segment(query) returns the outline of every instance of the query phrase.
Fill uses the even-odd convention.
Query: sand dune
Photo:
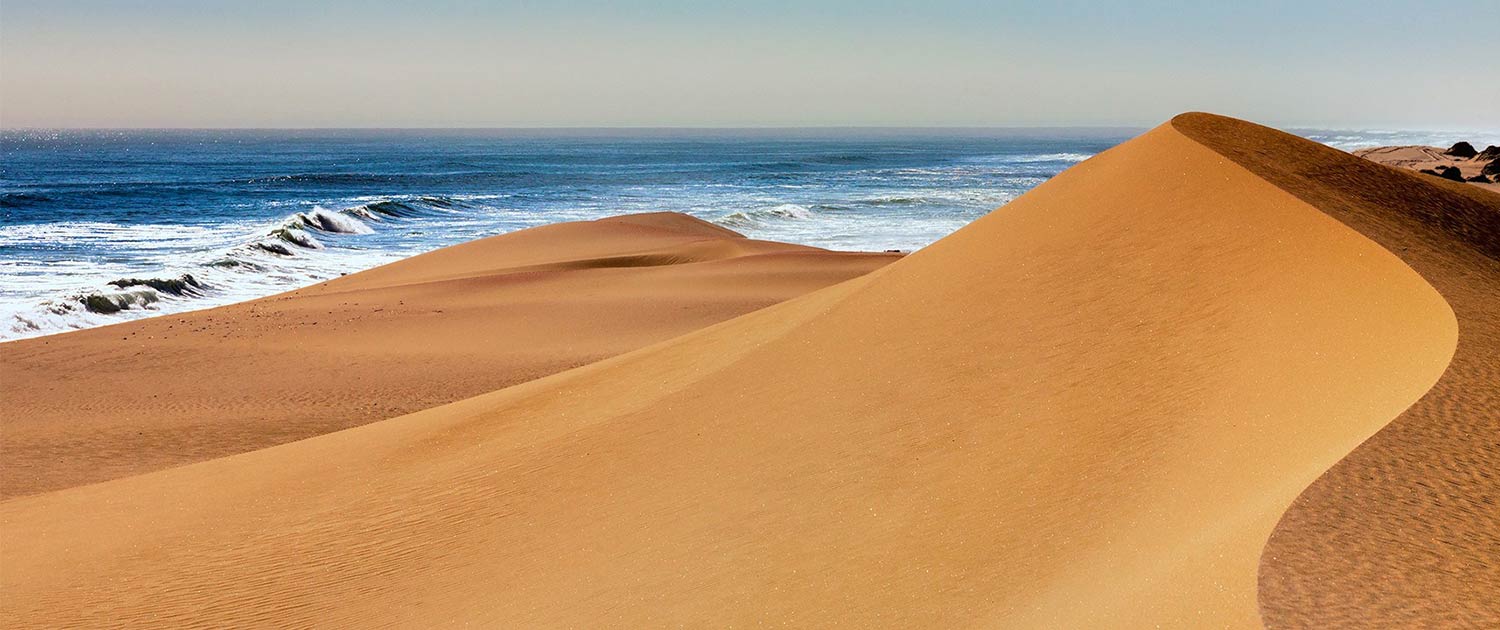
[[[610,359],[432,409],[258,451],[0,503],[0,533],[6,542],[0,611],[14,626],[93,625],[738,626],[1255,627],[1261,622],[1256,575],[1268,536],[1303,489],[1394,417],[1404,423],[1471,340],[1468,316],[1398,256],[1337,218],[1391,188],[1390,204],[1459,193],[1386,169],[1359,188],[1269,176],[1255,159],[1361,174],[1356,158],[1225,118],[1185,116],[1081,164],[946,239],[868,275]],[[1472,204],[1408,220],[1371,212],[1398,231],[1428,224],[1432,243],[1477,249],[1489,200],[1465,195]],[[445,278],[450,271],[413,268],[380,281],[401,292],[406,278]]]
[[[1460,331],[1456,353],[1441,380],[1423,398],[1313,485],[1284,517],[1266,549],[1261,570],[1261,598],[1268,627],[1500,628],[1500,196],[1474,187],[1339,156],[1336,151],[1296,141],[1275,131],[1235,121],[1192,116],[1178,121],[1178,128],[1239,164],[1351,226],[1400,256],[1444,296],[1458,317]]]
[[[293,292],[236,305],[0,345],[0,401],[4,454],[0,491],[8,497],[64,488],[267,447],[451,402],[619,354],[865,273],[898,257],[890,254],[855,254],[746,239],[733,232],[684,215],[654,214],[547,226],[475,241]]]

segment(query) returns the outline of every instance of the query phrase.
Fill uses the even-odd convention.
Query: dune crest
[[[60,624],[622,626],[781,624],[808,627],[948,627],[1257,626],[1257,568],[1262,547],[1286,507],[1321,473],[1423,395],[1443,375],[1459,336],[1453,312],[1437,291],[1393,253],[1168,124],[1081,164],[937,244],[865,276],[644,349],[475,398],[283,446],[0,503],[0,534],[25,545],[7,545],[0,611],[19,628]]]
[[[1500,483],[1500,391],[1500,195],[1469,185],[1385,167],[1251,123],[1196,113],[1175,118],[1173,126],[1277,186],[1293,193],[1396,253],[1446,297],[1458,320],[1459,335],[1453,359],[1439,382],[1414,405],[1307,489],[1282,519],[1264,552],[1261,569],[1261,602],[1267,626],[1277,628],[1372,627],[1500,627]]]

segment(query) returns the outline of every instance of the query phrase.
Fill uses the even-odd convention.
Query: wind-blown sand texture
[[[1293,140],[1278,132],[1245,123],[1199,116],[1181,118],[1174,124],[1186,134],[1359,231],[1401,257],[1443,295],[1456,314],[1460,329],[1456,354],[1439,382],[1406,412],[1317,481],[1284,516],[1262,559],[1262,604],[1269,627],[1500,628],[1500,195],[1422,174],[1398,171],[1360,160],[1344,160],[1334,150]]]
[[[1273,131],[1215,116],[1187,115],[1078,165],[943,241],[867,275],[640,350],[452,404],[267,449],[0,503],[0,531],[5,543],[0,612],[15,627],[66,625],[580,626],[1017,627],[1244,627],[1301,622],[1321,594],[1278,591],[1279,581],[1376,561],[1324,544],[1296,518],[1345,520],[1383,480],[1356,471],[1357,486],[1318,490],[1385,439],[1382,433],[1298,499],[1318,477],[1393,418],[1398,432],[1436,393],[1435,412],[1482,428],[1492,386],[1444,388],[1476,340],[1463,291],[1482,297],[1496,285],[1483,271],[1496,201],[1429,182]],[[1422,234],[1411,246],[1463,249],[1431,267],[1359,232],[1372,226]],[[1461,477],[1458,497],[1483,496],[1483,472],[1445,462],[1412,470]],[[1332,567],[1261,557],[1270,541]],[[1468,455],[1495,443],[1459,441],[1437,450]],[[1354,608],[1333,622],[1361,626],[1371,611]]]
[[[897,255],[845,253],[746,239],[733,232],[684,215],[662,213],[547,226],[479,240],[285,294],[236,305],[0,345],[0,402],[4,465],[0,469],[0,491],[7,497],[60,489],[268,447],[448,403],[636,349],[865,273],[896,259]]]

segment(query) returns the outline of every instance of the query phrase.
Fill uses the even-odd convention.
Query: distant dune
[[[1394,170],[1272,130],[1207,114],[1188,114],[1082,163],[930,247],[865,275],[635,351],[442,406],[278,446],[0,502],[0,613],[11,627],[116,626],[830,627],[1099,627],[1484,626],[1496,600],[1494,526],[1497,420],[1494,384],[1500,195]],[[429,283],[473,282],[473,259],[457,248],[368,273],[349,287],[412,303]],[[389,330],[391,346],[423,344],[408,324]],[[885,261],[851,258],[850,277]],[[553,308],[541,302],[521,318],[546,319]],[[248,312],[214,325],[254,326]],[[299,299],[339,301],[333,288]]]
[[[4,454],[0,490],[7,497],[71,487],[272,446],[444,404],[619,354],[857,276],[897,259],[898,255],[846,253],[746,239],[731,231],[684,215],[666,213],[552,225],[470,242],[286,294],[224,307],[0,345],[0,401]]]

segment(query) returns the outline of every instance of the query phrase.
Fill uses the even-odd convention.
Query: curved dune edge
[[[751,239],[707,222],[676,213],[650,213],[548,225],[471,241],[287,293],[236,304],[40,338],[0,343],[0,452],[0,498],[22,496],[115,479],[291,442],[460,400],[650,345],[866,273],[901,257],[895,254],[842,252]]]
[[[633,626],[781,623],[800,626],[1256,626],[1256,567],[1263,544],[1288,504],[1321,473],[1416,400],[1443,375],[1459,336],[1454,314],[1442,296],[1399,258],[1310,205],[1166,125],[1077,166],[939,243],[868,275],[638,351],[482,396],[341,432],[194,465],[0,503],[0,531],[7,544],[0,610],[19,627],[67,624]]]
[[[1202,114],[1174,118],[1174,127],[1279,187],[1289,191],[1399,255],[1443,295],[1455,313],[1460,331],[1453,361],[1433,388],[1391,423],[1313,483],[1282,518],[1263,552],[1259,594],[1265,624],[1273,628],[1379,627],[1500,627],[1500,476],[1500,333],[1500,195],[1375,164],[1258,125]]]

